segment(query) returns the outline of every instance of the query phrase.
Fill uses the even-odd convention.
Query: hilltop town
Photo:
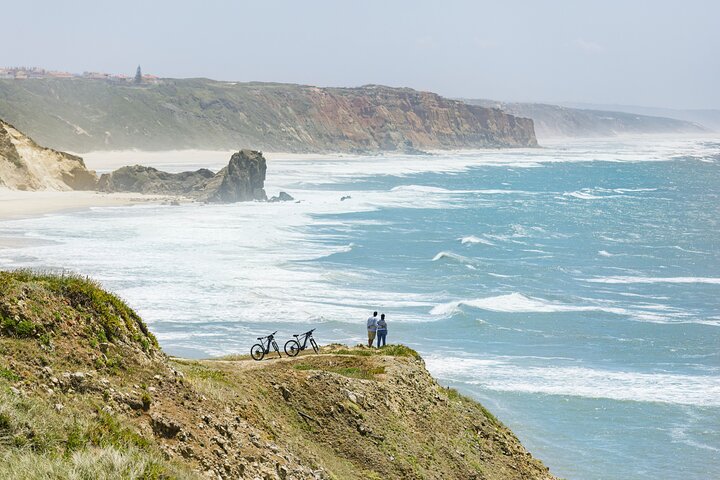
[[[0,79],[13,79],[18,80],[41,79],[47,79],[54,78],[58,79],[73,78],[80,78],[98,80],[102,80],[115,83],[131,83],[136,81],[136,75],[130,75],[100,72],[86,71],[80,74],[65,71],[49,70],[37,67],[14,66],[16,67],[0,67]],[[142,83],[159,83],[160,77],[153,75],[141,74]]]

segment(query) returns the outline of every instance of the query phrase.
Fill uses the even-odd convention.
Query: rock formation
[[[111,173],[102,175],[98,183],[99,190],[106,192],[134,192],[139,193],[183,196],[198,201],[216,203],[231,203],[235,202],[268,199],[263,188],[267,169],[266,161],[261,152],[249,150],[242,150],[233,154],[228,165],[215,174],[206,168],[192,172],[170,173],[161,171],[154,168],[139,165],[122,167]]]
[[[0,187],[4,187],[17,190],[92,190],[96,188],[97,178],[94,172],[88,170],[80,157],[46,148],[40,146],[31,139],[6,122],[0,120]]]
[[[221,203],[229,203],[254,200],[266,200],[267,198],[264,188],[267,167],[265,159],[259,151],[243,150],[233,154],[228,165],[221,170],[202,187],[201,192],[196,198],[202,201]]]
[[[294,197],[285,192],[282,191],[276,196],[271,197],[268,201],[273,203],[278,202],[294,201]]]

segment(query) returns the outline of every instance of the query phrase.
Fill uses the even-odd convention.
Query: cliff
[[[479,404],[437,384],[427,372],[419,355],[404,346],[390,346],[378,351],[364,348],[324,347],[319,355],[255,362],[244,357],[197,361],[166,357],[141,319],[116,297],[85,278],[0,271],[0,437],[0,478],[144,478],[383,479],[553,479],[547,469],[527,452],[513,434]]]
[[[562,106],[536,103],[507,103],[488,100],[476,100],[464,99],[469,104],[479,105],[490,108],[497,108],[509,114],[533,119],[536,135],[541,139],[545,139],[569,137],[611,137],[619,135],[684,133],[702,133],[707,131],[703,126],[697,123],[659,116],[652,116],[616,111],[610,111],[574,108]]]
[[[97,178],[94,172],[87,170],[83,161],[80,157],[42,147],[8,123],[0,120],[0,186],[16,190],[91,190],[95,188]]]
[[[123,167],[100,177],[98,184],[98,190],[106,192],[133,192],[147,194],[170,195],[182,196],[202,202],[225,203],[267,199],[264,186],[267,167],[265,159],[259,151],[242,150],[232,155],[228,165],[215,174],[206,168],[192,172],[170,173],[161,171],[151,167],[137,165]]]
[[[0,116],[8,119],[47,145],[77,152],[106,149],[172,150],[179,149],[235,149],[239,143],[260,150],[303,152],[363,152],[492,147],[527,147],[536,145],[532,121],[513,116],[496,109],[470,105],[431,93],[402,88],[367,86],[356,88],[323,88],[289,84],[221,82],[204,79],[166,79],[156,84],[139,86],[76,78],[72,79],[39,79],[30,81],[0,80]]]

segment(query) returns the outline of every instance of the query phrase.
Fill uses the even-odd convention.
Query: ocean
[[[387,314],[390,342],[403,342],[419,351],[438,381],[482,402],[520,437],[525,446],[557,475],[570,479],[720,479],[720,139],[645,138],[573,141],[533,149],[448,152],[421,156],[340,156],[269,161],[267,189],[270,196],[282,189],[296,198],[296,202],[217,205],[154,205],[102,208],[1,222],[0,237],[25,237],[26,247],[0,249],[0,268],[25,267],[74,271],[93,277],[121,296],[143,316],[167,353],[195,358],[247,352],[257,337],[278,329],[281,340],[314,327],[319,343],[365,341],[365,320],[374,309]],[[219,163],[208,165],[199,152],[197,166],[220,167]],[[170,154],[164,168],[179,171]]]

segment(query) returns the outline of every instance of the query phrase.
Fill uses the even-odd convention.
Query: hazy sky
[[[125,0],[113,1],[3,0],[1,65],[26,65],[79,72],[90,70],[132,74],[139,63],[147,73],[171,77],[205,77],[228,80],[293,82],[325,86],[355,86],[370,83],[405,86],[437,92],[447,96],[527,101],[566,101],[692,108],[720,108],[720,1],[579,1],[339,1],[189,1]]]

